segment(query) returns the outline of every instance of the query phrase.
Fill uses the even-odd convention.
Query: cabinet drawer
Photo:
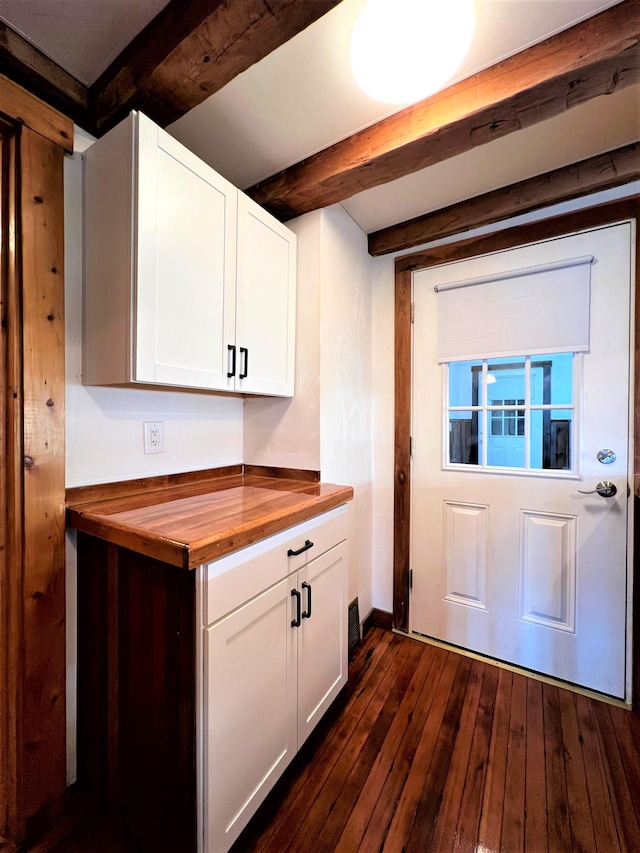
[[[202,597],[204,605],[203,624],[209,625],[262,592],[289,574],[295,571],[347,538],[347,506],[342,506],[274,535],[213,562],[200,567],[198,582],[203,584]],[[288,550],[301,552],[288,557]],[[307,540],[314,544],[305,548]]]
[[[289,530],[290,537],[285,551],[287,562],[287,573],[297,570],[347,538],[347,507],[343,506]],[[289,551],[294,552],[290,556]]]

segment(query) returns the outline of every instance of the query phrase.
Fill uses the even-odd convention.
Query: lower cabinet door
[[[204,708],[203,731],[205,763],[203,777],[205,805],[204,836],[204,853],[225,853],[245,826],[294,755],[297,749],[296,692],[296,632],[291,629],[294,576],[281,582],[206,629],[204,648]]]
[[[300,627],[297,632],[298,646],[298,749],[306,739],[346,682],[348,675],[348,643],[347,639],[348,623],[347,588],[347,543],[343,542],[311,562],[298,572],[298,588],[301,593],[302,618]]]

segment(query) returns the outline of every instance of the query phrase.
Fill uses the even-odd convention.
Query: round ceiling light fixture
[[[374,99],[392,104],[413,103],[427,97],[442,88],[460,66],[471,44],[475,26],[475,0],[367,0],[356,21],[351,38],[351,63],[354,75],[360,87]]]

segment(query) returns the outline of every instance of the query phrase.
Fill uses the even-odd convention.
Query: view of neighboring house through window
[[[521,469],[535,471],[554,470],[572,471],[573,425],[575,421],[574,356],[571,352],[536,356],[524,356],[467,361],[454,361],[444,365],[447,372],[446,427],[449,439],[445,444],[447,465],[470,465],[479,468]]]

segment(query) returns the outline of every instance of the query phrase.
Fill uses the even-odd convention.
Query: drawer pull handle
[[[301,623],[301,593],[296,589],[291,589],[291,596],[296,598],[296,618],[292,619],[291,623],[291,627],[299,627]]]
[[[307,609],[301,613],[301,619],[310,618],[312,613],[312,589],[310,584],[304,581],[301,585],[302,589],[307,589]]]
[[[313,547],[313,542],[307,539],[304,544],[301,548],[297,550],[289,549],[287,552],[287,556],[291,557],[292,556],[297,556],[303,553]]]

